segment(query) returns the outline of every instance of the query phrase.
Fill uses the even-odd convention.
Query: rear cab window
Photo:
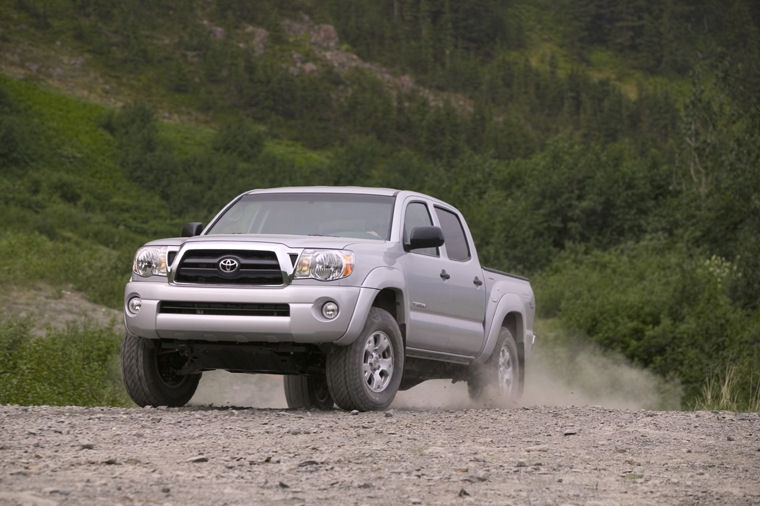
[[[443,233],[444,239],[444,245],[449,259],[457,261],[466,261],[472,258],[464,229],[458,216],[454,213],[446,209],[436,206],[435,211]]]

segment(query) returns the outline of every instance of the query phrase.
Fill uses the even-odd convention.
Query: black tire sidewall
[[[285,375],[283,383],[286,401],[289,408],[294,409],[311,409],[328,410],[333,408],[334,402],[329,390],[325,376],[305,375]]]
[[[121,350],[121,366],[124,382],[128,395],[139,405],[165,406],[176,407],[185,405],[192,397],[196,390],[201,377],[201,373],[186,375],[178,384],[169,384],[162,377],[159,371],[158,360],[159,345],[150,340],[126,333],[124,337]]]
[[[510,331],[505,328],[500,331],[499,343],[492,357],[493,362],[490,373],[494,382],[498,382],[499,366],[499,357],[501,349],[507,347],[510,355],[510,359],[513,370],[513,382],[510,393],[502,397],[502,400],[513,401],[518,400],[522,393],[522,376],[518,350],[516,342]]]
[[[468,381],[468,392],[471,399],[476,400],[494,400],[504,402],[513,402],[521,397],[523,390],[523,382],[522,367],[520,362],[517,344],[510,330],[506,328],[501,328],[497,344],[488,360],[474,371]],[[508,348],[513,369],[513,386],[510,395],[502,395],[498,388],[499,360],[501,349],[506,346]]]
[[[362,331],[358,337],[347,347],[335,347],[328,356],[327,365],[328,388],[337,405],[343,409],[365,411],[386,409],[394,399],[402,380],[404,365],[404,354],[403,341],[399,327],[394,318],[385,310],[373,306],[370,311]],[[380,392],[373,392],[364,380],[363,367],[365,344],[369,337],[377,330],[384,332],[389,338],[393,353],[393,374],[386,388]]]
[[[312,407],[321,410],[328,410],[333,408],[334,402],[329,390],[326,379],[325,377],[309,376],[307,379],[307,392],[310,405],[307,407]]]
[[[371,399],[375,409],[384,409],[393,401],[400,385],[403,374],[404,358],[403,343],[398,325],[391,315],[385,310],[378,308],[372,308],[368,321],[359,338],[354,342],[355,348],[354,352],[355,359],[358,364],[359,377],[366,396]],[[389,337],[393,351],[393,374],[389,383],[382,392],[373,392],[363,380],[363,363],[365,343],[369,336],[377,330],[383,331]]]

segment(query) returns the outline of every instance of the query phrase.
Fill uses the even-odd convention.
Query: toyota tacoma
[[[440,200],[417,192],[355,187],[296,187],[253,190],[242,194],[224,207],[207,226],[195,222],[184,225],[181,237],[151,241],[137,251],[125,293],[124,306],[126,331],[121,345],[121,370],[128,395],[140,406],[181,406],[191,400],[203,371],[219,369],[237,373],[283,374],[287,405],[294,408],[365,410],[385,410],[397,393],[432,378],[466,382],[472,399],[515,400],[522,392],[526,362],[535,339],[533,330],[535,299],[528,280],[481,266],[468,226],[459,210]]]

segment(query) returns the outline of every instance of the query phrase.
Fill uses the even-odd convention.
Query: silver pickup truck
[[[526,279],[481,267],[470,232],[460,212],[451,205],[424,194],[388,189],[351,187],[293,187],[249,191],[232,200],[205,228],[199,223],[186,224],[181,237],[149,242],[136,252],[131,277],[125,288],[125,334],[121,349],[121,367],[127,392],[138,405],[184,406],[194,394],[203,370],[223,369],[231,372],[283,374],[287,404],[296,408],[375,410],[387,408],[397,393],[426,380],[443,378],[466,382],[472,399],[514,400],[522,393],[525,365],[535,338],[533,331],[535,304],[533,292]]]

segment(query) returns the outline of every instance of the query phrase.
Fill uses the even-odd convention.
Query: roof
[[[275,193],[333,193],[356,194],[380,195],[385,196],[415,196],[427,198],[437,204],[449,207],[453,206],[435,197],[415,191],[386,188],[351,186],[303,186],[301,187],[285,187],[254,189],[244,193],[244,194]]]
[[[394,189],[351,186],[306,186],[302,187],[285,187],[257,189],[250,190],[245,194],[268,193],[336,193],[359,194],[367,194],[392,196],[396,195],[399,191]]]

